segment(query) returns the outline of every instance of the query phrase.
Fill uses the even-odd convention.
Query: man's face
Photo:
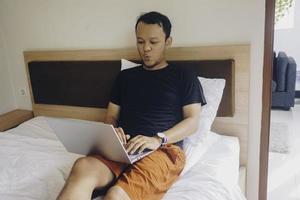
[[[137,48],[146,68],[152,68],[160,64],[165,61],[165,51],[171,44],[171,40],[170,36],[166,41],[165,37],[166,37],[162,27],[156,24],[146,24],[142,22],[139,22],[137,26],[136,32],[137,44]]]

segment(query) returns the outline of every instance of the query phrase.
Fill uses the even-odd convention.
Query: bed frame
[[[140,59],[139,55],[135,48],[130,48],[126,49],[94,50],[75,50],[25,51],[24,54],[27,75],[30,91],[34,116],[44,116],[65,117],[98,121],[103,121],[105,115],[109,97],[109,93],[113,82],[117,74],[120,70],[120,61],[122,58],[135,61]],[[172,62],[176,66],[184,66],[193,69],[197,75],[212,78],[222,78],[226,79],[226,85],[218,113],[213,125],[213,131],[225,135],[238,136],[240,144],[240,162],[243,179],[242,183],[245,187],[245,170],[247,166],[248,133],[249,131],[249,81],[250,59],[250,45],[228,45],[226,46],[177,47],[168,50],[166,56],[168,61]]]

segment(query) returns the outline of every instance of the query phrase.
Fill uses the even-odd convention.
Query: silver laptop
[[[101,122],[86,121],[73,119],[55,118],[51,118],[47,118],[48,123],[56,135],[58,139],[62,142],[67,151],[74,153],[86,155],[90,152],[92,148],[96,147],[100,154],[110,160],[125,163],[131,164],[137,161],[153,152],[152,150],[145,150],[144,152],[132,154],[128,154],[126,150],[118,137],[116,132],[112,125],[105,124]]]

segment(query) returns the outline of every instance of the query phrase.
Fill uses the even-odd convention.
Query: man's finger
[[[122,128],[120,127],[119,126],[119,130],[122,136],[123,142],[123,144],[126,144],[127,142],[126,136]]]
[[[138,135],[136,136],[130,140],[130,142],[134,142],[140,138],[143,137],[142,135]]]
[[[127,152],[129,153],[133,147],[136,143],[137,142],[132,142],[131,140],[127,143],[126,148]]]
[[[132,151],[134,147],[142,141],[142,138],[139,138],[139,139],[133,142],[130,140],[126,149],[128,153]]]
[[[139,153],[143,152],[147,147],[149,145],[147,143],[143,144],[143,145],[139,147],[138,152]]]
[[[136,143],[133,147],[131,151],[130,150],[129,154],[134,154],[136,151],[137,153],[137,151],[140,147],[146,143],[146,141],[141,141],[137,143]]]
[[[136,137],[130,140],[129,141],[127,144],[127,148],[125,149],[131,149],[133,145],[134,146],[139,140],[144,139],[141,137]]]

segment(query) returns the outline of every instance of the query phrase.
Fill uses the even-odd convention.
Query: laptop
[[[153,152],[152,150],[147,149],[140,153],[128,154],[126,150],[118,136],[113,126],[99,122],[88,121],[73,119],[56,118],[48,117],[47,120],[50,127],[54,132],[59,140],[60,140],[68,152],[86,155],[91,152],[91,151],[95,146],[100,154],[110,160],[123,163],[132,164]]]

